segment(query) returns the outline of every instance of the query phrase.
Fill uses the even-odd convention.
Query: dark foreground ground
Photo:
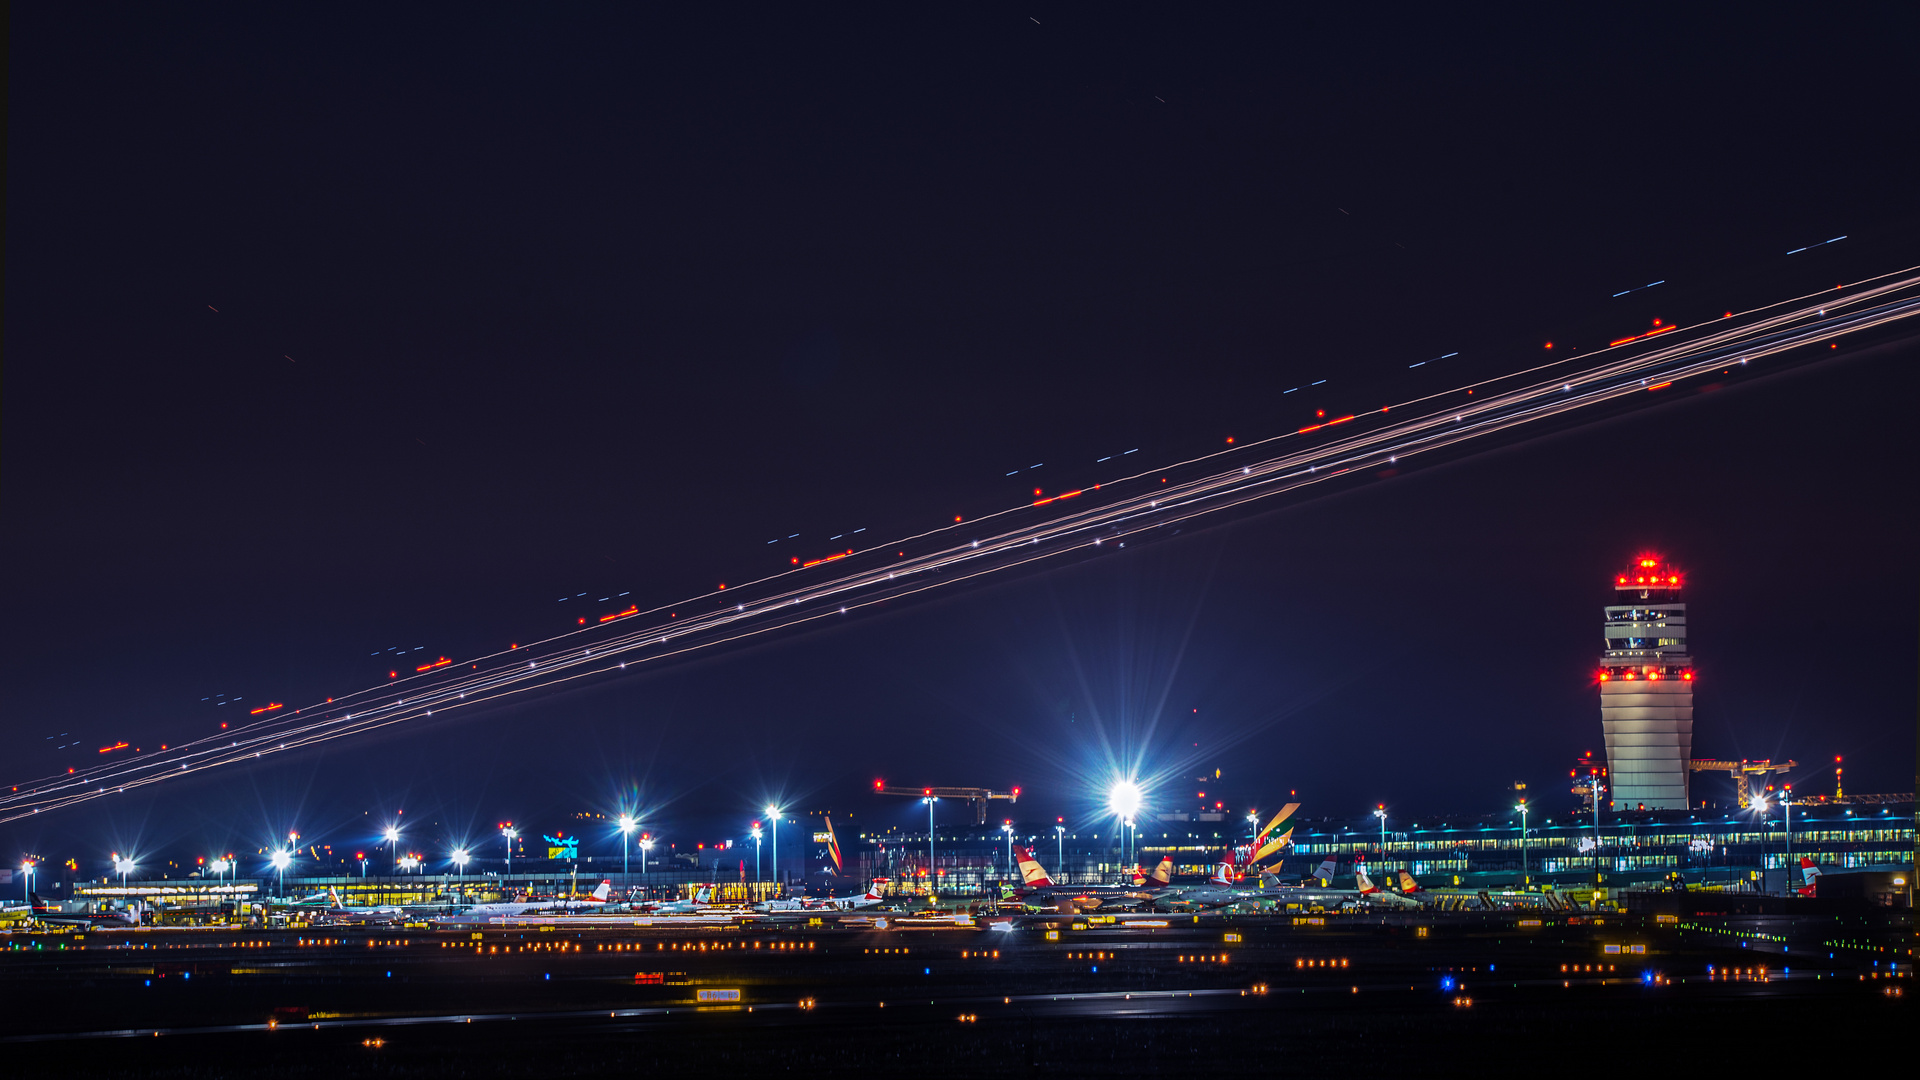
[[[1584,919],[1425,915],[1405,918],[1209,919],[1147,930],[1094,925],[1083,930],[923,931],[817,928],[437,933],[345,930],[258,933],[155,931],[14,935],[0,948],[0,1056],[14,1076],[53,1070],[88,1076],[450,1077],[624,1075],[659,1069],[747,1067],[771,1071],[912,1070],[915,1075],[1111,1075],[1141,1070],[1245,1068],[1456,1074],[1585,1067],[1656,1074],[1748,1062],[1758,1067],[1905,1068],[1912,1063],[1911,935],[1904,916]],[[738,991],[739,1002],[699,1004],[700,992]]]

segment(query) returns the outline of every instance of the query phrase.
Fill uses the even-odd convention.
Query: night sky
[[[1440,380],[1522,367],[1550,340],[1593,342],[1920,263],[1912,6],[1508,17],[1274,9],[1258,20],[1159,6],[1124,9],[659,9],[464,5],[404,11],[28,7],[11,12],[3,452],[5,606],[0,748],[12,784],[97,759],[97,746],[188,740],[255,701],[305,702],[384,681],[393,646],[458,659],[566,629],[580,604],[625,591],[646,607],[768,572],[858,526],[894,537],[1020,501],[1029,486],[1090,483],[1096,458],[1130,448],[1161,462],[1399,398],[1414,362],[1457,351]],[[853,826],[914,821],[918,806],[865,793],[870,781],[1024,787],[1020,817],[1094,822],[1098,791],[1125,761],[1154,776],[1220,769],[1231,799],[1271,807],[1295,789],[1309,814],[1491,812],[1524,780],[1544,807],[1566,809],[1565,770],[1602,740],[1592,676],[1611,574],[1644,549],[1688,567],[1700,756],[1798,758],[1806,791],[1831,790],[1824,764],[1844,753],[1850,790],[1911,791],[1919,592],[1911,421],[1920,347],[1908,338],[1379,481],[1100,561],[943,593],[805,635],[83,806],[0,831],[0,853],[251,850],[288,829],[351,848],[396,808],[454,839],[486,837],[502,818],[572,831],[572,813],[638,807],[669,841],[735,836],[770,796],[853,815]]]

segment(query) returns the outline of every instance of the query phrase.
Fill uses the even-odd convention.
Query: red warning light
[[[1691,671],[1683,671],[1681,675],[1682,681],[1692,681],[1694,678],[1694,673]]]
[[[1598,676],[1600,682],[1605,682],[1610,680],[1610,673],[1603,671]]]
[[[1551,341],[1545,343],[1544,348],[1550,350],[1555,347]]]
[[[727,587],[725,583],[718,583],[718,590],[724,591]]]
[[[1233,445],[1235,441],[1234,437],[1228,436],[1225,441],[1227,445]]]
[[[390,678],[397,678],[397,670],[393,670],[389,672]]]

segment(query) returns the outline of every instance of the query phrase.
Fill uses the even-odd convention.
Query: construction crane
[[[1737,761],[1702,759],[1692,759],[1688,761],[1688,770],[1696,772],[1726,772],[1734,778],[1740,809],[1748,809],[1755,798],[1764,795],[1767,777],[1772,774],[1785,773],[1797,767],[1797,762],[1790,760],[1778,764],[1766,759],[1754,761],[1745,760]]]
[[[873,790],[876,794],[922,798],[961,800],[968,801],[973,806],[978,824],[986,824],[991,800],[1003,800],[1011,803],[1016,802],[1021,790],[1018,786],[1007,792],[997,792],[985,788],[963,787],[911,787],[886,785],[883,780],[874,780]]]

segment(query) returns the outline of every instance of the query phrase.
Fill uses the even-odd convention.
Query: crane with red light
[[[1006,792],[997,792],[986,788],[970,787],[914,787],[885,785],[884,781],[876,779],[872,787],[876,794],[920,798],[930,798],[968,801],[975,810],[977,824],[986,824],[991,801],[1002,800],[1016,803],[1022,789],[1017,786]]]

